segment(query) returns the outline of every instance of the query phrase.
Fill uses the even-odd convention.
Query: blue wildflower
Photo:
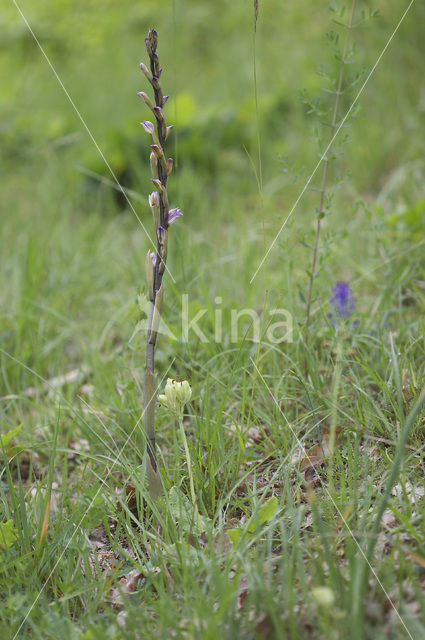
[[[333,326],[338,326],[339,322],[350,317],[356,306],[356,299],[348,282],[338,281],[332,291],[332,296],[330,301],[333,311],[330,315]]]

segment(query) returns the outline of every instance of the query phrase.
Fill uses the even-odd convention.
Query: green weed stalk
[[[304,340],[306,349],[308,345],[313,287],[316,276],[319,249],[319,245],[321,226],[321,222],[325,214],[325,200],[327,189],[329,166],[334,138],[336,130],[339,111],[340,101],[343,91],[344,72],[345,66],[348,62],[350,36],[352,31],[356,0],[352,0],[351,11],[349,21],[345,26],[346,30],[345,40],[342,53],[340,55],[338,77],[336,88],[334,93],[335,97],[330,128],[329,142],[323,160],[323,167],[322,178],[319,193],[319,205],[316,211],[316,217],[315,234],[311,268],[309,276],[309,280],[306,307],[305,327]],[[305,367],[307,370],[307,358],[305,361]]]

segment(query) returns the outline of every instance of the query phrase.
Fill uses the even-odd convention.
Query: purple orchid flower
[[[149,121],[144,121],[140,123],[146,132],[152,135],[154,132],[154,125]]]
[[[170,225],[174,223],[179,217],[183,215],[179,208],[175,208],[170,210],[169,209],[168,218],[168,224]]]

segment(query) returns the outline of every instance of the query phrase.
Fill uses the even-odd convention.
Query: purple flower
[[[146,132],[152,135],[154,132],[154,126],[152,122],[148,121],[144,121],[140,123]]]
[[[336,283],[335,287],[332,290],[332,296],[330,301],[333,311],[330,316],[333,326],[337,326],[340,320],[349,318],[355,309],[356,303],[356,299],[350,287],[349,283],[341,281]]]
[[[178,218],[179,217],[183,215],[179,208],[176,208],[169,210],[168,217],[168,224],[170,225],[174,223]]]

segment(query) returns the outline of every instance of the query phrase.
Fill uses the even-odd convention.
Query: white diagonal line
[[[55,571],[64,554],[71,543],[75,535],[88,512],[91,508],[100,492],[104,484],[111,474],[126,446],[135,430],[142,420],[147,409],[155,396],[153,396],[144,409],[141,415],[135,424],[108,471],[103,482],[99,487],[91,501],[77,525],[75,527],[73,532],[59,556],[52,569],[27,612],[16,632],[12,639],[15,640],[19,634],[21,629],[41,595],[50,579]],[[165,373],[161,379],[160,386],[168,373],[176,358],[173,358]]]
[[[15,6],[49,66],[55,77],[65,94],[86,131],[108,169],[117,185],[138,221],[154,249],[156,249],[156,245],[150,236],[134,207],[127,194],[127,190],[123,188],[116,175],[85,121],[79,110],[73,100],[54,67],[50,59],[38,39],[21,9],[15,0],[12,0]],[[165,268],[169,274],[174,284],[176,282],[174,278],[166,265]]]
[[[348,118],[372,75],[389,46],[402,23],[415,0],[410,0],[410,3],[404,12],[387,42],[367,76],[363,84],[354,99],[350,107],[336,130],[329,143],[319,160],[285,219],[279,230],[261,261],[250,281],[250,285],[257,275],[259,271],[275,244],[282,231],[291,217],[298,204],[311,182],[322,162],[325,158],[336,137]]]
[[[414,640],[411,634],[401,616],[374,569],[368,560],[362,548],[351,529],[332,496],[327,487],[323,485],[324,489],[328,495],[333,505],[356,545],[378,583],[410,638]],[[277,407],[287,424],[297,442],[298,446],[303,450],[305,456],[315,471],[317,473],[317,469],[307,452],[304,446],[300,440],[283,412],[272,391],[261,373],[252,357],[250,358],[256,370]]]

